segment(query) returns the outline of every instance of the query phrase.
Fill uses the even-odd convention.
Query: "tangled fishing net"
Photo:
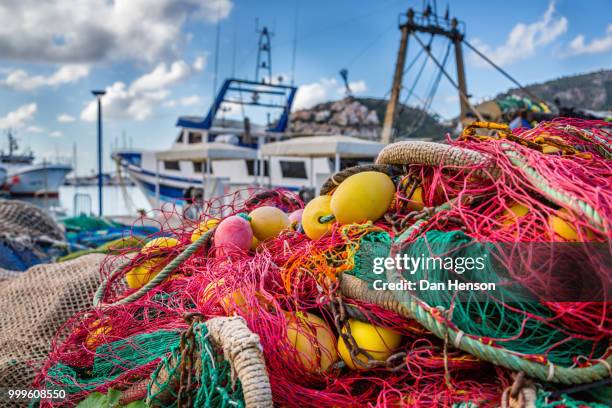
[[[54,220],[40,208],[26,202],[15,200],[0,199],[0,268],[17,271],[22,271],[36,264],[50,262],[53,257],[67,246],[63,236],[63,232]]]
[[[41,406],[70,406],[102,396],[115,398],[119,406],[141,403],[153,406],[283,406],[292,407],[421,406],[485,407],[489,406],[596,407],[609,404],[611,318],[610,301],[610,247],[612,212],[612,140],[604,122],[561,119],[514,131],[488,123],[484,132],[473,125],[458,139],[442,144],[401,142],[385,147],[374,164],[343,170],[324,184],[321,194],[337,197],[355,175],[375,173],[391,180],[390,200],[379,215],[354,222],[341,221],[362,208],[322,204],[326,197],[312,200],[301,215],[272,234],[263,234],[280,216],[268,207],[292,214],[304,206],[291,192],[259,190],[224,196],[191,208],[201,215],[196,221],[181,216],[186,212],[163,212],[159,230],[144,247],[118,249],[101,264],[102,281],[88,309],[73,316],[57,331],[47,359],[34,382],[35,387],[66,390],[66,398],[38,401]],[[426,290],[420,287],[387,289],[415,276],[440,284],[452,278],[462,283],[496,282],[496,291]],[[400,262],[405,256],[423,261],[409,270]],[[254,210],[267,207],[262,230]],[[483,268],[469,267],[464,259],[480,259]],[[383,188],[380,184],[362,189],[363,194]],[[171,226],[170,219],[178,216],[182,224]],[[390,259],[381,271],[379,259]],[[317,204],[324,212],[310,211]]]

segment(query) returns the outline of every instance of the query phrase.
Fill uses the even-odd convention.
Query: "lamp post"
[[[104,90],[93,90],[92,93],[97,99],[98,108],[97,125],[97,148],[98,170],[98,192],[99,216],[103,216],[103,201],[102,197],[103,187],[102,159],[102,118],[102,107],[101,100],[102,96],[106,93]]]

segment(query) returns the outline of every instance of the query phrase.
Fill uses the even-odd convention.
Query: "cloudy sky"
[[[176,135],[175,121],[178,115],[206,113],[213,93],[215,31],[220,22],[219,81],[233,74],[246,79],[254,76],[256,49],[255,19],[274,30],[272,41],[274,74],[290,78],[294,32],[297,28],[296,84],[300,85],[296,108],[344,96],[338,71],[347,68],[352,88],[357,95],[381,97],[389,92],[399,38],[398,15],[409,6],[421,7],[422,0],[255,0],[56,0],[44,3],[38,0],[3,0],[0,4],[0,145],[5,147],[5,130],[11,127],[23,146],[32,148],[39,158],[72,155],[73,144],[77,144],[79,173],[90,173],[95,165],[96,108],[90,90],[104,88],[105,152],[125,142],[141,148],[166,148]],[[591,0],[587,3],[568,0],[503,0],[452,2],[450,12],[466,22],[466,38],[522,82],[528,84],[567,75],[612,67],[612,16],[610,0]],[[475,102],[509,88],[511,84],[466,49],[466,68],[469,91]],[[446,118],[457,115],[459,101],[451,85],[443,79],[430,110]],[[425,66],[409,103],[420,106],[436,73],[431,64]],[[405,88],[410,89],[423,61],[418,59],[406,76]],[[441,58],[447,48],[443,40],[433,41],[433,52]],[[410,42],[408,62],[418,53],[418,44]],[[440,13],[446,8],[446,2],[438,0]],[[454,64],[449,57],[448,71],[454,72]]]

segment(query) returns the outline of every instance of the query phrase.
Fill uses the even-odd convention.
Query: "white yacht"
[[[18,147],[16,140],[9,131],[8,136],[9,146],[8,153],[0,152],[0,167],[4,169],[6,173],[4,187],[14,196],[36,196],[40,195],[51,196],[58,196],[59,187],[63,184],[67,174],[72,171],[72,167],[64,164],[50,163],[45,162],[38,164],[34,164],[34,157],[31,152],[17,153]]]

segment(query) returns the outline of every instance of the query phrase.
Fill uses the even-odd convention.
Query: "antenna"
[[[255,81],[258,82],[260,81],[260,71],[264,71],[264,75],[267,73],[268,82],[272,81],[271,38],[274,34],[265,26],[260,30],[258,28],[258,19],[256,19],[256,31],[259,35],[257,58],[257,62],[255,74]],[[266,75],[261,80],[262,83],[266,83]]]
[[[233,79],[235,76],[236,66],[236,62],[237,42],[237,35],[238,27],[236,22],[234,25],[233,41],[232,60],[232,75]]]
[[[291,85],[293,86],[295,82],[295,71],[296,59],[297,43],[298,27],[299,5],[299,0],[296,0],[295,9],[294,28],[293,47],[292,51],[291,74]]]
[[[352,94],[352,92],[349,85],[348,76],[348,70],[344,68],[339,71],[339,73],[343,80],[345,87],[345,92],[346,96],[351,96]]]
[[[392,134],[396,117],[399,96],[401,91],[409,37],[414,37],[428,56],[459,92],[460,110],[460,120],[466,120],[469,110],[478,116],[479,114],[470,103],[465,76],[461,43],[464,42],[465,24],[453,17],[449,20],[449,14],[448,7],[443,17],[437,15],[437,1],[433,0],[433,8],[430,0],[423,0],[423,12],[418,12],[411,8],[405,13],[400,16],[400,30],[401,34],[400,45],[397,56],[390,97],[386,109],[381,136],[382,143],[386,144],[390,143],[394,135]],[[446,37],[454,48],[457,73],[457,81],[452,80],[441,64],[432,56],[430,44],[425,44],[417,34],[430,34],[432,39],[436,35]]]
[[[220,30],[220,20],[221,22],[220,13],[220,7],[218,4],[217,11],[216,37],[215,40],[215,63],[214,67],[213,90],[213,98],[215,94],[216,96],[217,90],[218,71],[219,63],[219,52]]]

